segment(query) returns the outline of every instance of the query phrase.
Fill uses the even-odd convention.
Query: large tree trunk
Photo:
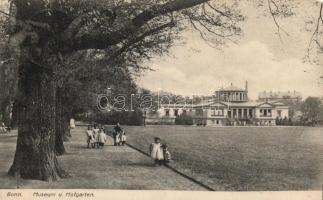
[[[28,179],[49,180],[55,180],[66,175],[66,173],[59,167],[55,152],[55,84],[52,78],[52,72],[46,69],[28,62],[24,62],[20,69],[22,69],[22,76],[19,81],[19,89],[20,93],[18,105],[18,136],[15,156],[14,161],[9,171],[9,175],[13,175]]]
[[[58,89],[56,95],[56,116],[55,120],[56,126],[56,131],[55,146],[55,150],[57,155],[62,155],[67,152],[66,151],[63,142],[64,142],[65,128],[65,122],[64,124],[65,119],[64,115],[62,97],[61,91],[62,90]]]

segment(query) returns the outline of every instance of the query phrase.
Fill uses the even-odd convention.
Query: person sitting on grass
[[[120,143],[123,147],[125,145],[126,141],[126,134],[124,129],[122,129],[122,131],[120,135]]]
[[[163,156],[163,152],[160,141],[160,138],[156,137],[154,138],[154,142],[150,144],[150,155],[151,157],[154,161],[154,165],[156,166],[160,165],[159,166],[163,164],[164,157]]]
[[[170,162],[171,160],[171,155],[169,151],[168,150],[168,145],[167,144],[163,144],[162,146],[164,159],[164,164],[166,164]]]
[[[106,134],[104,133],[103,128],[100,128],[98,135],[98,148],[101,147],[99,148],[103,148],[103,147],[107,140]]]
[[[93,145],[91,143],[93,140],[93,132],[92,127],[93,126],[89,125],[87,131],[86,130],[87,142],[87,148],[90,148],[90,145]]]

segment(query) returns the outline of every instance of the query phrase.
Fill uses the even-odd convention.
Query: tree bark
[[[55,152],[55,100],[56,90],[55,83],[52,79],[52,72],[46,69],[27,61],[24,61],[20,67],[20,72],[21,76],[18,85],[20,93],[18,105],[18,136],[15,156],[14,161],[8,173],[13,176],[18,176],[22,178],[31,179],[43,180],[47,181],[52,180],[56,180],[67,175],[59,166]]]
[[[60,89],[57,89],[56,100],[56,113],[55,120],[56,130],[55,147],[56,155],[62,155],[66,153],[66,151],[63,142],[64,142],[65,128],[64,122],[65,118],[63,109],[63,105],[61,91]]]

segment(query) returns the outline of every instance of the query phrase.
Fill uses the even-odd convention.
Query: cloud
[[[265,90],[280,91],[291,91],[295,90],[301,92],[304,97],[309,96],[322,96],[322,80],[320,84],[320,78],[323,74],[322,66],[318,66],[307,63],[303,63],[302,59],[305,55],[312,32],[305,30],[305,22],[316,17],[317,13],[312,11],[320,9],[314,2],[310,2],[298,0],[294,2],[299,6],[293,9],[296,13],[293,17],[285,18],[279,18],[279,23],[289,35],[281,32],[281,41],[277,33],[277,28],[271,16],[265,16],[264,12],[261,8],[257,7],[252,2],[240,4],[241,12],[249,18],[241,25],[244,34],[241,38],[238,44],[229,43],[220,50],[212,48],[205,43],[196,32],[185,32],[183,36],[186,43],[184,46],[175,46],[169,51],[175,56],[171,57],[166,56],[161,58],[152,60],[150,63],[158,71],[147,73],[142,79],[138,81],[139,85],[154,90],[161,88],[166,91],[187,95],[198,94],[210,94],[220,86],[228,86],[231,82],[237,86],[243,88],[247,79],[249,83],[249,96],[253,99],[258,98],[258,93]]]
[[[246,79],[249,83],[249,94],[252,99],[256,99],[259,92],[264,90],[281,91],[291,91],[295,90],[301,92],[306,96],[310,95],[319,96],[320,88],[316,80],[320,75],[320,67],[304,64],[300,59],[291,59],[277,60],[266,44],[258,41],[251,41],[242,45],[234,45],[232,44],[220,51],[207,46],[201,40],[199,53],[192,53],[190,46],[180,47],[176,47],[173,51],[176,58],[160,59],[153,60],[154,66],[159,70],[147,73],[139,83],[141,85],[153,90],[160,88],[166,91],[174,92],[178,94],[190,95],[195,94],[210,94],[220,86],[228,86],[231,82],[235,85],[244,88]]]

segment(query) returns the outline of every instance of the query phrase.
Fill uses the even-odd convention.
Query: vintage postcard
[[[237,199],[322,199],[323,185],[323,1],[319,0],[0,0],[0,199]]]

